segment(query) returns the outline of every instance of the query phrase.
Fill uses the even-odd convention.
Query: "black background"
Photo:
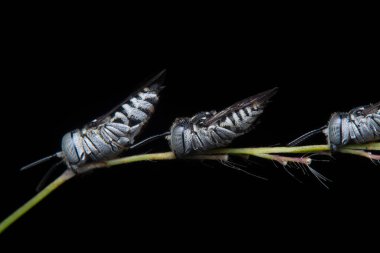
[[[48,163],[22,173],[17,170],[27,163],[58,151],[63,134],[88,122],[106,112],[136,89],[141,81],[163,69],[167,69],[166,89],[162,93],[161,102],[142,138],[168,130],[174,119],[180,116],[190,116],[202,110],[220,110],[241,99],[275,86],[280,87],[279,92],[268,106],[256,129],[233,143],[233,147],[281,145],[307,131],[325,124],[333,111],[346,111],[355,106],[378,101],[378,40],[371,29],[355,22],[331,22],[308,21],[278,22],[266,27],[267,21],[244,20],[235,24],[228,21],[193,25],[165,25],[145,27],[96,24],[67,24],[63,22],[52,25],[45,21],[40,23],[21,22],[7,32],[4,51],[4,78],[2,82],[2,141],[3,149],[0,176],[1,220],[33,196],[35,187],[52,163]],[[197,241],[215,234],[258,234],[262,237],[287,234],[290,227],[302,234],[322,228],[332,233],[338,229],[349,229],[354,225],[375,224],[380,175],[380,167],[363,158],[337,155],[329,163],[317,162],[312,166],[333,181],[328,191],[312,178],[293,170],[303,184],[297,182],[271,162],[253,158],[247,170],[270,180],[263,181],[211,161],[206,166],[196,161],[171,161],[139,163],[96,171],[68,182],[19,220],[2,235],[9,240],[48,238],[54,242],[71,241],[86,243],[88,239],[122,236],[127,234],[125,244],[140,239],[147,241],[162,237],[161,243],[168,243],[172,240]],[[159,141],[139,150],[157,152],[169,149],[165,141]],[[308,143],[325,143],[324,136],[318,136]]]

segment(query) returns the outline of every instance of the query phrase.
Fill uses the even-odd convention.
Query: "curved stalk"
[[[286,157],[272,154],[294,154],[317,153],[321,153],[330,152],[330,147],[327,145],[311,145],[309,146],[283,147],[240,148],[226,148],[214,150],[198,155],[189,156],[185,159],[212,160],[218,160],[227,161],[229,155],[249,155],[271,160],[285,164],[288,162],[295,162],[299,163],[310,164],[312,160],[309,158]],[[59,177],[46,187],[40,192],[0,223],[0,234],[6,230],[11,225],[36,205],[64,183],[76,175],[71,170],[67,170]],[[166,152],[162,153],[158,153],[138,155],[129,156],[112,160],[96,163],[86,165],[79,169],[79,173],[84,173],[90,170],[103,167],[109,167],[143,161],[162,160],[175,160],[176,158],[173,152]],[[380,160],[380,156],[365,151],[380,151],[380,142],[372,143],[357,145],[348,145],[336,151],[342,153],[361,156],[374,160]]]
[[[31,199],[19,208],[4,220],[0,223],[0,234],[16,221],[36,205],[45,198],[51,193],[64,183],[70,179],[75,175],[71,170],[67,170],[60,176],[47,186],[41,191]]]

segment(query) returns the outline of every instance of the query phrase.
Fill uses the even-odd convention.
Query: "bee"
[[[61,158],[68,168],[77,173],[79,168],[83,165],[91,161],[104,161],[116,157],[122,152],[133,147],[135,140],[138,136],[151,117],[159,100],[159,94],[163,87],[163,83],[166,71],[163,70],[147,82],[138,90],[129,96],[120,104],[106,114],[94,120],[80,129],[76,129],[65,134],[62,139],[61,144],[62,151],[32,163],[22,168],[24,170],[56,157]]]
[[[332,115],[327,125],[315,130],[309,132],[296,139],[288,144],[290,146],[294,146],[302,142],[312,136],[318,133],[323,132],[327,138],[328,143],[332,150],[335,151],[340,147],[349,144],[357,143],[358,144],[372,142],[380,139],[380,101],[378,103],[357,107],[347,112],[339,112],[332,114]]]
[[[177,118],[171,127],[168,138],[171,149],[177,157],[181,158],[192,153],[197,153],[229,145],[234,139],[252,130],[258,118],[262,113],[270,98],[276,94],[278,88],[273,88],[240,101],[218,113],[215,111],[197,113],[197,114],[190,118]]]

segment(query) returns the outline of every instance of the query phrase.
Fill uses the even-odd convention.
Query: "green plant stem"
[[[309,146],[287,147],[273,147],[251,148],[229,148],[219,149],[207,152],[201,155],[188,156],[186,159],[217,160],[228,160],[228,155],[250,155],[260,157],[265,159],[274,160],[284,164],[287,162],[296,162],[308,164],[311,162],[310,158],[302,158],[286,157],[270,154],[284,154],[288,153],[295,154],[316,153],[329,152],[331,148],[327,145],[311,145]],[[33,207],[41,201],[56,189],[75,175],[71,170],[68,170],[21,207],[0,223],[0,234],[7,228],[26,213]],[[158,153],[138,155],[131,156],[102,162],[89,164],[82,167],[79,173],[83,173],[89,170],[102,167],[107,167],[143,161],[162,160],[172,160],[176,159],[174,153],[170,152],[166,152],[162,153]],[[372,143],[358,145],[348,145],[338,150],[338,152],[355,155],[363,156],[372,159],[380,159],[379,155],[375,155],[363,150],[380,151],[380,142]]]
[[[276,155],[268,154],[256,154],[255,156],[265,159],[269,160],[276,161],[284,166],[285,166],[289,163],[294,163],[310,165],[312,161],[312,159],[308,157],[288,157]]]
[[[173,152],[166,152],[162,153],[156,153],[139,155],[129,156],[102,162],[89,164],[80,168],[79,172],[84,173],[87,171],[98,168],[109,167],[143,161],[148,161],[169,160],[173,160],[177,159]],[[222,154],[216,155],[195,155],[186,157],[186,159],[207,160],[228,160],[228,155]]]
[[[0,234],[21,217],[51,193],[64,183],[76,175],[72,170],[66,170],[63,174],[56,179],[41,191],[31,199],[10,215],[4,220],[0,224]],[[172,160],[176,159],[174,153],[170,152],[163,153],[159,153],[139,155],[131,156],[99,163],[93,163],[83,167],[79,172],[84,173],[89,170],[101,167],[109,167],[124,164],[137,162],[141,161],[160,160]],[[188,157],[188,159],[193,159],[224,160],[228,160],[228,155],[198,155],[194,156]]]
[[[310,146],[288,147],[275,147],[253,148],[226,148],[214,150],[209,152],[211,154],[228,154],[247,155],[251,155],[255,156],[257,154],[262,154],[285,153],[310,153],[321,152],[330,151],[330,147],[327,145],[310,145]]]
[[[360,150],[379,151],[380,151],[380,142],[372,142],[374,143],[361,144],[357,144],[344,146],[345,147],[341,149],[343,150],[351,149]]]
[[[31,199],[14,212],[3,221],[0,224],[0,234],[32,208],[46,197],[60,186],[71,178],[75,175],[71,170],[67,170],[60,176],[51,183]]]
[[[109,167],[128,163],[132,163],[141,161],[160,160],[172,160],[176,159],[174,153],[170,152],[166,152],[164,153],[160,153],[148,154],[138,155],[127,157],[112,160],[105,162],[106,166]]]
[[[340,151],[342,153],[354,155],[361,156],[367,158],[371,160],[380,160],[380,155],[376,155],[371,153],[372,152],[367,152],[362,150],[352,149],[344,149]]]

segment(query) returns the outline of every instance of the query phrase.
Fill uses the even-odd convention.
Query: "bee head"
[[[80,132],[78,129],[67,133],[63,136],[61,146],[62,144],[62,149],[63,155],[62,155],[68,166],[72,168],[75,168],[84,163],[85,152],[84,151],[82,142],[80,140]]]
[[[348,119],[349,115],[348,113],[335,113],[331,116],[326,133],[328,140],[328,142],[332,149],[335,150],[340,146],[347,144],[348,140],[349,131],[347,123],[348,123]]]
[[[170,146],[172,150],[175,154],[177,157],[181,157],[187,154],[191,151],[191,126],[190,119],[188,118],[180,118],[176,119],[172,126],[170,130],[170,139],[169,137]]]

